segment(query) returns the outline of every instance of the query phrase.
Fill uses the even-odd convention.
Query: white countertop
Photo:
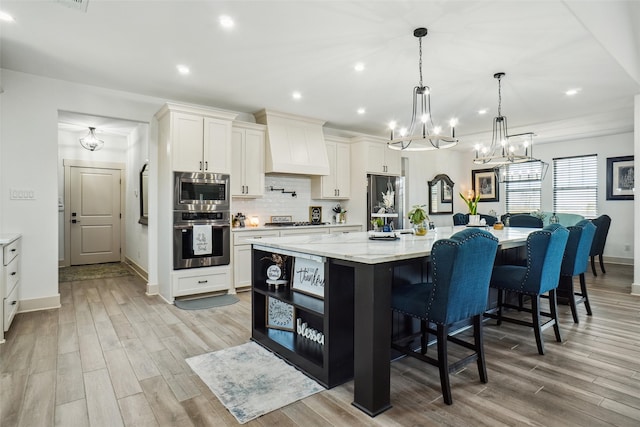
[[[4,234],[0,234],[0,246],[3,246],[8,244],[21,237],[21,234],[17,233],[8,233]]]
[[[330,223],[325,223],[321,225],[295,226],[266,226],[262,225],[257,227],[245,226],[247,227],[238,227],[232,228],[232,232],[255,231],[275,230],[282,229],[309,229],[330,228],[334,228],[356,226],[362,226],[362,224],[352,223],[338,223],[334,224]]]
[[[466,226],[448,227],[439,227],[435,230],[429,230],[426,236],[416,236],[412,234],[400,234],[399,239],[386,241],[378,240],[370,240],[368,232],[362,232],[342,234],[320,234],[264,238],[257,240],[249,240],[256,248],[285,250],[292,255],[301,254],[307,254],[368,264],[374,264],[414,258],[429,255],[433,243],[439,239],[448,238],[456,232],[463,230]],[[540,229],[506,227],[502,230],[484,228],[497,237],[503,248],[519,246],[525,242],[529,233]]]

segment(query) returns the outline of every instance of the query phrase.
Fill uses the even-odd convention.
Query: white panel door
[[[117,169],[99,169],[93,168],[71,167],[70,172],[70,192],[71,222],[70,226],[71,240],[71,265],[79,265],[120,261],[121,193],[121,171]]]

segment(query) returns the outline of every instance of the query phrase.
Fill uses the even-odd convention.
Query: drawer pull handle
[[[11,302],[11,304],[12,306],[17,304],[17,301],[15,300]]]
[[[198,282],[199,284],[203,284],[208,282],[208,280],[199,280]]]
[[[16,250],[18,249],[15,248],[11,249],[11,252],[16,252]]]

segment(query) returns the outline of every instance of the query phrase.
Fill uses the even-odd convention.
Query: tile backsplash
[[[311,199],[311,177],[299,175],[282,175],[270,174],[265,177],[265,191],[263,197],[254,199],[233,198],[231,207],[233,216],[241,212],[248,218],[254,216],[258,217],[261,225],[271,221],[270,216],[290,215],[294,221],[309,221],[309,206],[322,206],[322,221],[332,223],[334,214],[333,209],[339,202],[343,209],[348,209],[348,200],[340,201]],[[296,197],[280,191],[271,191],[272,187],[290,192],[295,191]]]

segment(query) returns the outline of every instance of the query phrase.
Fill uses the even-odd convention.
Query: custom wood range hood
[[[320,120],[265,109],[254,113],[257,122],[267,126],[265,173],[281,173],[311,175],[328,175],[330,171],[328,158],[322,128],[325,122]]]

